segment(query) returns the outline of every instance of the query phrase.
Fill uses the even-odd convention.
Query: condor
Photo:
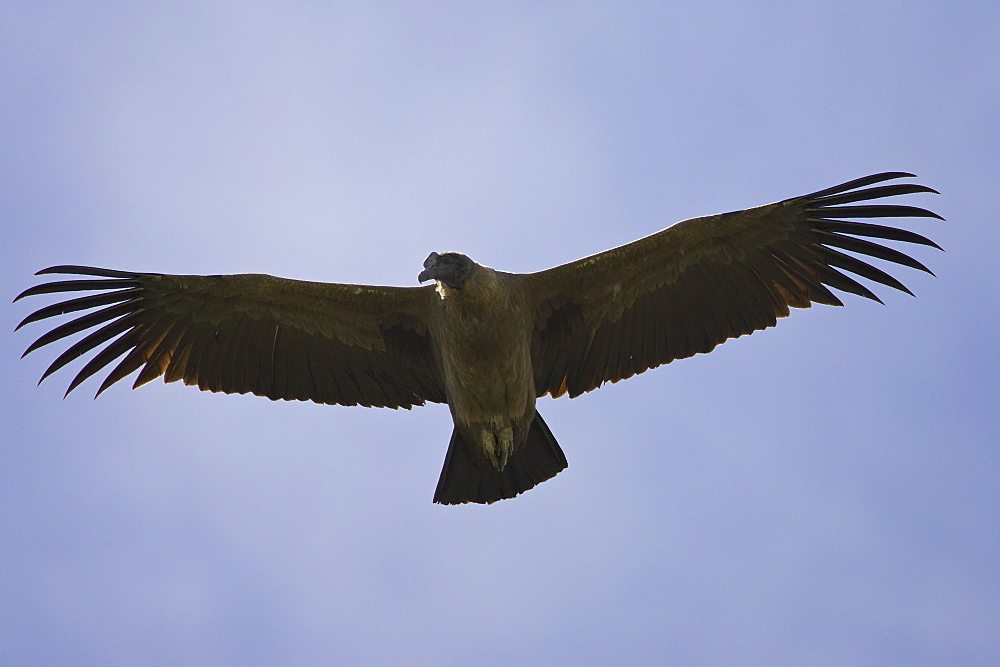
[[[544,395],[573,397],[669,362],[712,350],[720,342],[775,325],[777,319],[814,303],[843,305],[831,288],[879,301],[876,295],[846,272],[907,292],[905,285],[857,256],[867,256],[931,273],[919,261],[869,238],[939,247],[929,239],[910,231],[855,219],[940,216],[916,206],[867,202],[899,195],[936,192],[913,183],[878,184],[913,175],[890,171],[806,195],[747,210],[687,220],[632,243],[541,272],[520,274],[495,271],[459,253],[430,253],[418,278],[436,284],[409,288],[305,282],[252,274],[202,276],[128,272],[76,266],[55,266],[38,273],[87,276],[35,285],[16,297],[84,291],[93,293],[43,307],[25,318],[19,326],[56,316],[90,310],[39,337],[24,353],[92,328],[98,327],[59,355],[43,374],[42,379],[84,354],[94,353],[72,380],[66,393],[123,355],[96,393],[139,370],[133,388],[159,377],[212,391],[332,404],[408,408],[430,401],[448,403],[455,425],[433,501],[444,504],[489,503],[515,496],[556,475],[568,465],[565,456],[536,409],[536,398]]]

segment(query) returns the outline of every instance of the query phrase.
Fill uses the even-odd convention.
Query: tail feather
[[[503,471],[499,471],[484,457],[477,457],[471,446],[457,428],[453,432],[441,475],[434,496],[434,502],[443,504],[480,503],[488,504],[503,499],[511,498],[554,476],[568,466],[566,458],[551,432],[537,412],[530,426],[526,442],[510,457]]]

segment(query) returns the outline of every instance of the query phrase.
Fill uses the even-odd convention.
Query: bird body
[[[495,496],[519,492],[551,477],[566,466],[565,456],[535,410],[536,395],[531,354],[532,312],[515,274],[500,272],[478,264],[460,253],[430,254],[419,279],[435,279],[438,298],[429,310],[430,334],[433,339],[454,424],[454,432],[434,500],[445,503],[481,498],[487,503]],[[447,267],[448,263],[458,267],[458,275]]]
[[[916,232],[851,219],[940,216],[921,208],[867,201],[935,190],[911,183],[876,184],[913,175],[889,171],[758,208],[686,220],[632,243],[544,271],[525,274],[498,272],[458,253],[430,253],[418,278],[436,285],[410,288],[297,281],[256,274],[193,276],[130,272],[75,266],[56,266],[38,273],[87,276],[38,284],[16,297],[83,291],[91,294],[46,306],[27,316],[18,327],[47,318],[88,310],[38,338],[25,353],[80,332],[94,329],[54,359],[42,379],[86,353],[95,352],[71,381],[67,394],[86,379],[120,358],[96,393],[138,370],[133,388],[159,377],[208,390],[332,404],[411,408],[427,401],[448,403],[455,424],[434,498],[439,504],[486,503],[516,496],[566,468],[566,457],[536,409],[536,399],[544,395],[572,397],[669,362],[708,351],[728,339],[769,327],[793,309],[817,303],[843,305],[830,287],[878,301],[876,295],[847,272],[909,293],[900,281],[864,260],[872,258],[929,272],[918,260],[872,239],[938,247]]]
[[[470,441],[481,443],[483,454],[501,471],[511,454],[523,443],[534,415],[535,397],[531,357],[531,317],[521,293],[513,285],[515,277],[475,263],[471,275],[462,289],[453,289],[443,284],[439,285],[440,301],[435,305],[438,312],[431,320],[432,338],[438,342],[436,348],[451,409],[456,425]]]

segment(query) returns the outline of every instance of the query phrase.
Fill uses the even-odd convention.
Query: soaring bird
[[[133,389],[161,376],[206,390],[330,404],[408,408],[428,402],[447,402],[455,424],[433,500],[441,504],[488,503],[513,497],[556,475],[568,465],[563,453],[535,406],[542,395],[574,397],[674,360],[708,352],[726,340],[772,326],[792,308],[809,308],[813,302],[841,306],[831,288],[882,302],[848,273],[910,293],[902,283],[859,257],[879,259],[931,273],[918,260],[868,238],[940,247],[916,232],[852,219],[941,216],[919,207],[868,202],[894,196],[937,191],[911,182],[877,185],[914,175],[889,171],[757,208],[685,220],[635,242],[540,272],[521,274],[497,271],[456,252],[430,253],[418,277],[421,287],[395,287],[307,282],[256,274],[198,276],[130,272],[78,266],[54,266],[37,273],[86,276],[35,285],[17,296],[92,292],[35,310],[17,326],[87,310],[38,338],[24,354],[74,334],[98,327],[61,353],[44,372],[41,380],[80,356],[94,352],[69,385],[68,391],[124,355],[102,382],[96,395],[137,370]]]

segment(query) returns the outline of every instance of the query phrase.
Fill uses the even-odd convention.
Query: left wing
[[[746,210],[687,220],[638,241],[548,270],[519,276],[534,312],[533,360],[537,394],[578,395],[671,361],[709,351],[723,341],[774,325],[791,307],[808,308],[813,302],[843,306],[828,287],[880,301],[871,290],[840,271],[846,271],[909,293],[908,289],[891,275],[841,250],[931,272],[917,260],[864,237],[939,247],[929,239],[904,229],[854,221],[850,218],[941,217],[925,209],[894,204],[851,204],[898,195],[936,191],[917,184],[871,185],[913,174],[895,172],[872,175],[804,196]]]
[[[445,393],[424,316],[436,295],[432,287],[403,288],[306,282],[253,274],[207,276],[136,273],[76,266],[56,266],[38,274],[76,274],[89,278],[55,281],[31,287],[16,298],[81,291],[97,292],[41,308],[24,319],[18,326],[52,317],[97,308],[49,331],[28,347],[24,354],[74,334],[98,327],[59,355],[43,374],[42,379],[84,354],[95,353],[70,383],[68,392],[124,354],[99,388],[97,394],[140,368],[133,389],[162,375],[167,383],[178,380],[214,392],[251,393],[273,399],[308,400],[320,403],[408,408],[428,401],[445,402]]]

